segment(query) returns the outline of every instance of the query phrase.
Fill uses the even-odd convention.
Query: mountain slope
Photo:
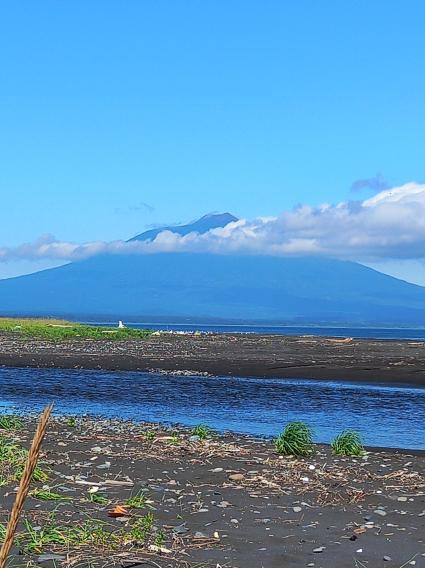
[[[229,222],[237,221],[237,218],[229,213],[224,213],[222,214],[206,215],[194,222],[186,225],[178,226],[166,226],[146,231],[130,239],[129,242],[134,241],[147,241],[154,240],[159,233],[165,231],[171,231],[180,235],[186,235],[192,232],[204,233],[212,229],[226,226]]]
[[[26,276],[0,281],[0,314],[84,316],[140,320],[159,318],[165,319],[182,318],[192,320],[209,319],[281,322],[320,322],[423,324],[425,320],[425,289],[396,279],[355,263],[322,258],[293,258],[182,253],[159,253],[146,255],[104,255]],[[209,217],[207,223],[224,223],[228,217],[220,220]],[[138,236],[142,240],[155,237],[149,232]],[[187,230],[187,226],[177,228],[182,231]]]

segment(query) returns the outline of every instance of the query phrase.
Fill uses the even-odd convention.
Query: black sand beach
[[[147,566],[158,568],[279,568],[286,567],[343,568],[425,566],[425,474],[423,453],[376,451],[357,458],[332,456],[329,447],[317,446],[308,458],[278,457],[270,441],[228,434],[201,441],[192,437],[190,432],[181,428],[167,429],[156,425],[78,418],[75,422],[57,418],[51,423],[45,443],[40,469],[49,476],[33,484],[33,492],[26,502],[25,517],[10,566],[126,567]],[[1,460],[0,467],[4,482],[0,488],[1,522],[5,522],[15,494],[16,481],[10,479],[7,461]],[[2,432],[2,438],[27,447],[35,425],[33,419],[24,419],[23,428],[13,432]],[[143,499],[138,509],[129,499],[141,495]],[[116,506],[125,507],[120,516],[109,516]]]
[[[143,371],[156,370],[175,372],[191,371],[223,376],[328,379],[425,385],[425,342],[401,340],[340,339],[308,336],[295,337],[246,334],[171,334],[165,333],[144,339],[116,341],[105,338],[101,341],[91,340],[78,340],[50,341],[42,339],[16,337],[10,334],[0,335],[0,365],[12,367],[45,367]]]

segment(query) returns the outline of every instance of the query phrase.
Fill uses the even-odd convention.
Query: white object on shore
[[[118,324],[118,328],[120,329],[124,329],[125,327],[125,326],[121,320],[119,320]]]

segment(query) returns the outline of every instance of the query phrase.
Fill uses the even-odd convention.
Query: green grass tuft
[[[88,500],[90,502],[96,504],[102,505],[106,505],[110,503],[109,499],[103,494],[95,492],[93,493],[89,493]]]
[[[75,428],[77,425],[77,419],[74,417],[69,417],[66,422],[67,426],[71,428]]]
[[[142,490],[135,495],[131,497],[125,501],[125,505],[131,508],[140,509],[148,508],[152,509],[152,506],[148,503],[147,502],[146,496]]]
[[[16,444],[12,441],[3,436],[0,436],[0,477],[3,483],[5,481],[20,481],[22,476],[28,453],[26,449]],[[45,471],[38,465],[34,471],[32,479],[35,481],[44,482],[48,480],[49,476],[47,472]]]
[[[312,441],[313,431],[306,423],[299,421],[295,421],[287,424],[281,434],[275,438],[274,443],[276,450],[279,454],[286,455],[306,456],[312,451]]]
[[[351,456],[360,456],[364,454],[364,449],[360,435],[358,432],[350,430],[346,430],[341,433],[332,441],[331,445],[334,455]]]
[[[23,425],[22,424],[21,420],[16,416],[12,415],[0,415],[0,429],[2,430],[6,430],[8,431],[21,429]]]
[[[69,501],[73,498],[49,490],[35,489],[30,492],[30,496],[36,499],[46,501]]]
[[[149,512],[145,515],[137,519],[134,523],[131,528],[130,535],[132,539],[139,543],[145,543],[149,538],[152,532],[154,525],[154,518],[153,514]]]
[[[199,424],[192,429],[191,434],[200,438],[200,440],[205,440],[212,437],[214,435],[215,431],[214,429],[204,424]]]

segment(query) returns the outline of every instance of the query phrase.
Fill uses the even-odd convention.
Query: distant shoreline
[[[77,368],[111,371],[151,371],[207,373],[211,375],[290,379],[298,378],[340,381],[425,386],[425,341],[401,341],[389,340],[343,339],[316,337],[239,334],[182,335],[178,334],[153,335],[144,339],[103,340],[71,339],[51,341],[45,339],[16,337],[9,334],[0,334],[0,366],[8,367],[62,368],[67,369]]]

